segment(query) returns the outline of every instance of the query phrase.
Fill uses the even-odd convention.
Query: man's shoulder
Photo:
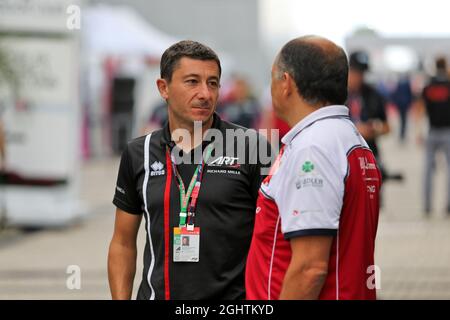
[[[326,153],[334,156],[335,155],[350,149],[356,145],[364,145],[362,138],[352,123],[348,120],[344,118],[329,118],[316,122],[312,125],[304,130],[301,135],[300,134],[296,140],[295,138],[293,142],[295,150],[314,149],[319,149]]]
[[[259,131],[253,128],[249,128],[242,126],[236,124],[225,120],[221,120],[220,130],[225,132],[228,130],[247,133],[245,134],[250,135],[255,135],[259,137],[264,139],[264,136],[258,132]]]
[[[238,125],[228,121],[222,120],[221,123],[220,127],[220,131],[224,134],[225,134],[224,138],[228,137],[227,136],[227,133],[231,133],[231,137],[232,136],[238,139],[242,136],[240,135],[243,134],[242,137],[246,142],[250,138],[254,138],[261,143],[261,142],[268,143],[266,138],[257,130],[253,128],[249,128]]]
[[[143,145],[145,141],[145,140],[148,135],[143,135],[132,139],[128,141],[128,146]]]
[[[428,87],[436,85],[450,85],[450,78],[446,76],[442,76],[438,77],[439,76],[432,76],[428,81],[426,85],[426,87]]]
[[[127,146],[128,151],[130,152],[135,151],[139,149],[143,148],[147,135],[143,135],[132,139],[128,141]]]
[[[228,121],[221,119],[220,128],[222,130],[242,130],[245,132],[252,129],[244,127]]]
[[[132,139],[132,140],[128,141],[127,146],[128,151],[132,154],[136,152],[140,153],[144,151],[145,143],[147,138],[151,139],[151,144],[152,146],[156,140],[157,143],[160,139],[162,134],[163,129],[159,129],[150,133]]]
[[[234,144],[239,148],[243,148],[243,150],[238,148],[237,152],[241,152],[245,151],[246,158],[249,163],[256,165],[261,163],[261,158],[267,157],[269,164],[274,156],[273,147],[263,134],[252,128],[247,128],[227,121],[221,120],[220,129],[223,135],[223,138],[227,145]],[[262,165],[265,165],[264,161]]]

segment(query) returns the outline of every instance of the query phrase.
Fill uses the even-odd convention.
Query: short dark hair
[[[210,48],[198,42],[189,40],[185,40],[174,44],[167,49],[166,49],[161,58],[160,65],[160,77],[170,82],[172,78],[172,75],[179,62],[180,58],[187,57],[192,59],[201,60],[212,60],[216,62],[218,66],[219,70],[219,78],[221,74],[221,66],[220,61],[216,53]]]
[[[446,71],[447,67],[446,58],[444,57],[438,57],[435,62],[436,68],[439,71]]]
[[[312,105],[323,104],[344,104],[347,99],[348,65],[347,57],[343,49],[336,45],[325,49],[318,45],[307,41],[312,36],[307,36],[292,40],[283,46],[278,57],[277,65],[280,71],[289,73],[294,80],[298,91],[305,101]]]
[[[364,51],[355,51],[350,54],[349,59],[349,68],[363,73],[369,70],[370,66],[369,65],[369,58],[368,54]]]

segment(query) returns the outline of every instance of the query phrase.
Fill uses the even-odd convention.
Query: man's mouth
[[[196,104],[198,105],[194,105],[193,108],[196,109],[210,109],[210,105],[208,104]]]

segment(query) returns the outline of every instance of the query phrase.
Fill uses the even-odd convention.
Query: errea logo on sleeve
[[[151,166],[152,171],[150,173],[151,176],[158,176],[165,175],[164,164],[163,164],[159,161],[155,161]]]

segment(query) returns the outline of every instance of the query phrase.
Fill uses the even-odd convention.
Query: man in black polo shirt
[[[350,54],[349,59],[348,90],[348,99],[346,103],[349,109],[351,118],[358,130],[366,141],[377,159],[379,165],[381,164],[379,151],[377,143],[377,138],[382,135],[389,133],[390,129],[386,116],[385,105],[386,103],[383,97],[370,85],[365,80],[365,75],[369,68],[369,58],[367,53],[363,51],[356,51]]]
[[[214,113],[219,93],[221,69],[218,57],[210,48],[194,41],[181,41],[167,49],[161,59],[161,79],[157,80],[158,89],[168,105],[169,122],[164,128],[130,142],[122,156],[113,203],[117,206],[115,229],[109,252],[108,263],[109,281],[113,299],[130,299],[135,272],[136,252],[136,238],[143,213],[147,235],[144,257],[143,277],[137,299],[240,299],[245,297],[244,286],[244,266],[251,239],[255,214],[257,194],[266,167],[270,166],[270,157],[266,157],[264,165],[259,150],[271,152],[269,144],[254,132],[223,121]]]

